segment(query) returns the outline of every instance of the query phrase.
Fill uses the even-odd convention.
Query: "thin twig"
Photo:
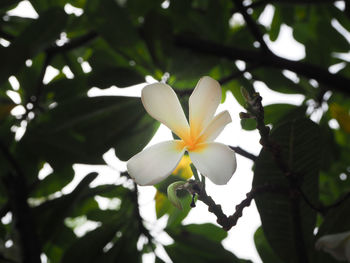
[[[306,195],[299,186],[298,190],[300,195],[309,207],[323,215],[325,215],[326,211],[325,212],[325,207],[321,206],[318,206],[312,203]]]
[[[345,201],[349,198],[350,198],[350,192],[347,193],[332,204],[324,207],[325,212],[327,212],[331,209],[335,208],[339,206]]]
[[[256,161],[257,157],[257,156],[253,155],[255,154],[250,153],[238,146],[234,147],[236,146],[228,146],[232,149],[238,154],[249,159],[253,161],[253,162]]]
[[[92,31],[82,36],[75,38],[71,40],[67,43],[62,46],[56,46],[56,45],[47,49],[46,52],[50,53],[53,55],[66,52],[82,46],[95,39],[98,35],[96,32]]]
[[[8,41],[13,41],[11,40],[15,39],[15,37],[9,33],[2,30],[0,30],[0,37]]]

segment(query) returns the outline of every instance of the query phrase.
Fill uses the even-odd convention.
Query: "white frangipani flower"
[[[227,124],[231,122],[230,114],[226,111],[222,112],[214,117],[217,108],[221,100],[221,87],[217,81],[209,77],[203,77],[199,81],[189,99],[189,124],[186,118],[176,94],[170,86],[162,83],[157,83],[146,86],[142,91],[141,99],[146,110],[152,117],[165,125],[173,131],[181,140],[174,140],[162,142],[145,149],[131,158],[127,163],[127,168],[130,175],[139,185],[153,185],[163,180],[171,174],[177,166],[186,151],[187,151],[194,165],[202,174],[210,179],[214,183],[220,185],[225,184],[229,181],[236,169],[236,160],[234,151],[224,144],[213,142]]]
[[[350,231],[346,232],[345,232],[337,234],[326,235],[317,240],[315,247],[319,250],[323,250],[328,253],[329,253],[335,258],[340,261],[345,261],[350,262]]]

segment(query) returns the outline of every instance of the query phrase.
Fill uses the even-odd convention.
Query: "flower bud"
[[[180,201],[176,194],[176,191],[183,188],[184,184],[186,184],[186,182],[182,181],[178,181],[169,185],[167,189],[167,193],[169,201],[176,207],[181,210],[182,210],[182,206]]]

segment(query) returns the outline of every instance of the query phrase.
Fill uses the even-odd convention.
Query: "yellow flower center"
[[[187,136],[183,136],[181,141],[179,141],[179,145],[178,145],[180,149],[186,148],[189,151],[196,151],[196,152],[200,151],[204,149],[206,145],[205,142],[205,138],[202,134],[200,137],[200,132],[196,132],[200,130],[197,129],[194,133],[192,128],[191,131]]]

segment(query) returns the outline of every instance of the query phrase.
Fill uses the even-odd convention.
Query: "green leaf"
[[[170,228],[175,227],[180,224],[181,224],[182,220],[186,217],[191,210],[192,209],[190,205],[192,201],[192,196],[187,193],[186,194],[186,195],[182,197],[179,197],[180,202],[183,209],[181,210],[178,209],[173,206],[170,208],[168,213],[169,215],[167,223],[167,227]],[[180,193],[179,196],[181,196]]]
[[[35,153],[43,158],[53,165],[79,163],[85,163],[96,164],[103,163],[102,154],[109,150],[111,147],[115,147],[117,156],[122,160],[126,160],[139,151],[146,145],[153,135],[159,124],[146,114],[139,98],[123,97],[116,97],[112,96],[106,97],[102,96],[100,97],[80,97],[65,101],[46,113],[41,115],[28,129],[26,134],[21,143],[30,147],[35,145],[36,151]]]
[[[127,68],[117,67],[112,68],[99,68],[92,71],[89,75],[88,80],[88,84],[91,86],[96,86],[103,89],[108,88],[114,85],[121,88],[127,87],[145,82],[144,76],[139,73],[131,67]]]
[[[95,27],[97,31],[115,51],[128,59],[128,61],[133,61],[137,65],[141,65],[146,68],[150,67],[151,59],[145,44],[140,39],[136,28],[132,21],[129,13],[128,13],[126,8],[120,6],[116,1],[110,0],[106,0],[102,2],[98,0],[88,0],[86,6],[86,12],[89,18],[89,22]]]
[[[89,184],[97,177],[97,173],[91,173],[86,175],[74,190],[73,192],[67,195],[62,196],[62,197],[47,201],[33,209],[33,213],[35,217],[38,227],[37,231],[40,238],[42,242],[46,242],[52,239],[60,230],[63,226],[64,219],[69,216],[74,210],[75,206],[78,206],[79,202],[81,202],[84,195],[88,189]]]
[[[246,103],[246,102],[241,92],[241,86],[242,86],[239,81],[235,80],[237,81],[232,81],[222,87],[225,90],[230,91],[236,100],[240,105],[244,107]]]
[[[257,126],[256,119],[254,118],[244,118],[243,120],[242,118],[240,122],[243,129],[249,131],[255,130]]]
[[[264,234],[262,227],[259,227],[256,231],[254,235],[254,239],[255,245],[260,257],[261,258],[263,262],[270,262],[279,263],[283,263],[283,261],[279,258],[276,255],[270,246]]]
[[[282,19],[279,7],[276,6],[275,9],[269,32],[269,37],[272,42],[276,41],[280,32],[281,25],[282,23]]]
[[[306,109],[306,107],[302,106],[298,106],[290,104],[272,104],[264,107],[264,118],[265,124],[274,124],[285,122],[290,120],[291,119],[305,117]]]
[[[55,169],[54,169],[53,173],[50,174],[42,180],[38,182],[38,184],[33,192],[29,193],[31,197],[44,197],[59,191],[66,185],[74,178],[74,172],[71,166],[64,166],[66,167],[62,167]]]
[[[130,262],[141,263],[141,252],[137,248],[137,242],[139,238],[139,233],[133,229],[128,229],[123,232],[122,237],[116,240],[112,248],[105,253],[101,255],[98,260],[93,261],[93,263],[99,261],[97,262],[113,263],[121,261],[122,262]]]
[[[62,262],[61,259],[65,250],[68,249],[77,238],[73,231],[69,228],[65,226],[61,226],[60,229],[59,233],[56,234],[50,241],[51,242],[46,243],[44,247],[43,246],[43,251],[50,261],[50,262],[54,263],[58,263]]]
[[[91,87],[88,86],[86,78],[82,76],[76,77],[73,79],[68,79],[63,76],[65,75],[60,75],[53,80],[44,87],[43,93],[49,102],[54,102],[59,103],[64,101],[71,100],[76,97],[84,96]]]
[[[169,213],[172,208],[172,205],[165,194],[157,190],[155,197],[155,207],[157,219],[158,219],[167,213]]]
[[[260,214],[263,229],[267,239],[275,253],[280,256],[283,261],[288,262],[297,262],[298,248],[300,241],[295,233],[298,231],[303,239],[304,243],[303,247],[307,248],[313,246],[313,232],[315,225],[316,215],[316,211],[312,209],[303,201],[301,197],[294,199],[290,198],[292,192],[284,191],[284,193],[266,193],[258,195],[255,199],[258,210]],[[300,188],[310,201],[315,204],[318,202],[318,176],[320,164],[321,145],[322,145],[319,126],[307,119],[295,119],[280,125],[273,129],[271,133],[271,140],[279,145],[281,151],[281,156],[286,163],[290,171],[296,176],[295,180],[295,184],[300,184]],[[255,164],[255,169],[253,183],[253,187],[269,184],[282,188],[292,189],[291,182],[287,179],[287,175],[282,172],[269,151],[263,149],[260,154]],[[300,225],[302,232],[297,228],[295,219],[293,215],[300,219]],[[313,250],[307,250],[307,253],[313,254]],[[295,210],[299,210],[299,216]]]
[[[174,229],[167,229],[167,233],[174,239],[174,244],[165,246],[166,251],[173,262],[187,262],[200,263],[207,262],[205,263],[214,262],[233,262],[231,263],[240,262],[251,262],[249,261],[242,261],[229,251],[225,250],[220,241],[215,240],[207,238],[207,235],[202,235],[203,231],[198,231],[199,226],[195,228],[195,233],[188,231],[185,226]],[[208,227],[207,223],[204,228]]]
[[[63,256],[62,261],[67,263],[84,262],[88,263],[91,262],[96,262],[96,258],[103,255],[103,248],[115,237],[116,233],[121,227],[123,222],[122,217],[112,217],[109,221],[105,223],[101,226],[96,229],[89,232],[79,239],[69,248],[65,252]]]
[[[215,242],[220,242],[228,236],[227,232],[220,227],[210,223],[206,223],[202,224],[191,224],[183,226],[184,231],[187,231],[194,234],[200,235],[206,238]]]

